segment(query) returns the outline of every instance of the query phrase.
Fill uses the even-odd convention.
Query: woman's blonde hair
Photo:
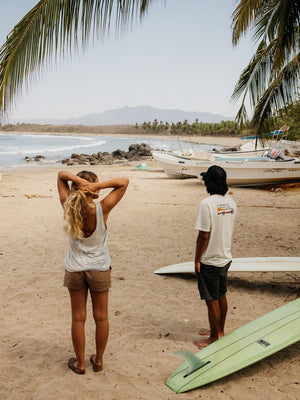
[[[67,233],[70,236],[74,239],[81,239],[84,237],[83,230],[83,225],[86,214],[87,202],[86,193],[79,189],[77,185],[73,181],[71,187],[67,200],[64,205],[64,216],[65,222],[64,229]],[[80,171],[77,175],[81,178],[86,180],[90,182],[98,182],[98,176],[92,172],[88,171]]]

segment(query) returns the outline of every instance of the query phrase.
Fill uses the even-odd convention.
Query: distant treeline
[[[7,132],[28,132],[45,133],[86,134],[124,134],[128,135],[133,134],[143,135],[149,134],[154,135],[207,136],[248,136],[253,134],[248,124],[245,125],[243,131],[241,132],[238,124],[233,121],[222,121],[219,123],[205,123],[201,122],[196,119],[192,124],[185,120],[183,122],[171,123],[155,120],[152,122],[144,122],[140,124],[130,125],[106,125],[94,126],[72,125],[54,125],[26,124],[24,123],[0,125],[0,131]],[[276,120],[269,124],[269,131],[263,133],[267,133],[277,129],[284,125],[289,126],[288,135],[288,139],[293,140],[300,140],[300,101],[279,112]]]
[[[164,122],[155,120],[152,122],[145,122],[141,124],[136,123],[135,125],[108,125],[94,126],[72,125],[54,125],[28,124],[24,123],[0,125],[0,130],[4,132],[33,132],[48,133],[95,134],[138,134],[142,135],[147,134],[156,135],[185,135],[190,136],[194,135],[217,136],[238,136],[241,134],[237,123],[230,121],[223,121],[220,123],[204,123],[197,120],[190,125],[187,120],[182,122],[172,123]]]
[[[136,124],[136,129],[140,131],[141,129],[147,132],[162,134],[179,135],[185,135],[190,136],[194,135],[203,136],[248,136],[254,134],[253,130],[251,130],[249,122],[244,125],[242,133],[239,126],[235,121],[222,121],[219,123],[207,123],[199,122],[197,119],[191,124],[186,120],[182,122],[173,123],[163,122],[155,119],[153,122],[145,122],[141,124]],[[279,129],[286,124],[289,128],[287,134],[287,138],[290,140],[300,140],[300,101],[279,111],[275,119],[269,122],[268,130],[260,133],[265,134]]]
[[[182,122],[173,123],[163,122],[156,119],[152,122],[145,122],[141,124],[136,124],[136,130],[143,130],[148,132],[162,134],[179,135],[183,135],[191,136],[195,135],[202,136],[240,136],[241,134],[239,127],[237,123],[232,121],[223,121],[219,123],[206,123],[200,122],[196,119],[191,125],[186,119]]]
[[[12,124],[0,125],[0,130],[4,132],[18,132],[23,133],[27,132],[40,133],[47,133],[80,134],[127,134],[136,133],[135,125],[107,125],[95,126],[73,125],[61,125],[39,124],[18,123],[16,124]]]

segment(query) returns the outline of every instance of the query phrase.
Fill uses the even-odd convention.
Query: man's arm
[[[199,231],[196,243],[195,260],[195,272],[200,272],[200,260],[203,253],[207,247],[209,241],[210,233],[211,232]]]

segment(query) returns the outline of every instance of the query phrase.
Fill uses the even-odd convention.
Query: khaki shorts
[[[111,288],[111,268],[106,271],[101,271],[95,270],[89,271],[71,272],[65,271],[64,281],[63,285],[69,289],[79,290],[86,289],[90,289],[90,291],[99,292],[103,292]]]

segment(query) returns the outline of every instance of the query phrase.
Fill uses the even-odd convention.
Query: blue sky
[[[242,40],[234,49],[231,42],[231,15],[237,3],[233,0],[156,0],[149,8],[148,15],[120,37],[111,34],[110,40],[91,42],[87,51],[64,61],[62,60],[44,69],[40,79],[35,82],[31,82],[28,89],[24,89],[14,108],[8,115],[9,121],[19,121],[40,118],[60,118],[77,117],[91,113],[95,113],[125,106],[136,106],[147,105],[159,108],[191,111],[208,112],[233,117],[239,106],[229,100],[242,69],[246,66],[254,52],[254,47],[248,38]],[[17,22],[38,2],[34,0],[0,0],[0,41],[3,45],[6,36]]]

